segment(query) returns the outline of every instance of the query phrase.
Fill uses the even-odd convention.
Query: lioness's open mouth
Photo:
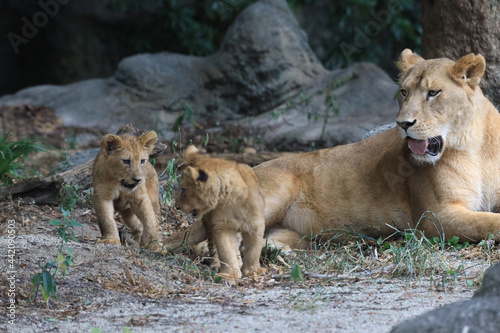
[[[137,183],[129,184],[124,180],[122,180],[121,183],[122,186],[126,188],[131,189],[131,190],[136,188],[137,187]]]
[[[441,136],[437,136],[424,140],[420,140],[414,139],[410,137],[407,137],[408,142],[408,146],[413,153],[417,155],[421,155],[428,154],[432,156],[438,155],[442,150],[443,145],[443,141]]]

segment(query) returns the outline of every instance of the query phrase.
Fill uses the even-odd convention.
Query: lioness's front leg
[[[467,241],[478,242],[482,240],[487,239],[490,235],[494,235],[495,241],[500,242],[500,214],[488,212],[479,212],[471,211],[461,205],[451,205],[447,210],[441,213],[436,213],[440,223],[431,219],[427,219],[421,218],[419,228],[424,230],[426,237],[441,236],[442,231],[440,227],[441,225],[444,231],[444,237],[448,238],[454,236],[458,236],[461,242]]]
[[[114,208],[112,200],[100,200],[94,199],[94,208],[95,208],[99,226],[102,236],[102,238],[96,242],[99,243],[106,243],[111,244],[120,245],[120,240],[116,223],[114,219]]]
[[[197,220],[195,223],[190,226],[187,230],[181,231],[169,236],[166,240],[164,245],[169,249],[173,249],[183,245],[190,247],[192,247],[197,244],[207,239],[205,228],[201,220]]]

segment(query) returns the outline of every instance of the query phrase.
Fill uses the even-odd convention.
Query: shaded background
[[[226,30],[240,11],[255,1],[241,0],[95,0],[60,0],[61,4],[54,0],[41,1],[57,14],[50,18],[26,44],[20,43],[17,54],[7,36],[12,33],[22,37],[23,17],[30,22],[43,10],[38,0],[2,0],[0,4],[0,74],[0,95],[13,93],[25,87],[43,84],[66,84],[85,79],[111,76],[115,71],[120,60],[127,56],[139,53],[167,51],[184,54],[207,56],[217,51]],[[301,26],[308,35],[311,47],[326,68],[341,68],[353,62],[370,61],[379,65],[393,77],[397,76],[393,62],[403,48],[409,47],[421,53],[420,3],[409,0],[398,1],[400,11],[379,31],[365,31],[368,22],[377,20],[374,14],[385,12],[396,1],[388,0],[357,0],[341,1],[319,0],[287,0]],[[355,46],[355,41],[367,44],[357,52],[352,52],[347,59],[342,47]]]

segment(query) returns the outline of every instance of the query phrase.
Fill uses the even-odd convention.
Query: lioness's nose
[[[411,122],[407,121],[400,122],[398,121],[397,123],[400,127],[406,131],[409,128],[414,125],[417,121],[416,118],[415,120]]]
[[[140,178],[131,178],[137,183],[138,183],[142,180]]]

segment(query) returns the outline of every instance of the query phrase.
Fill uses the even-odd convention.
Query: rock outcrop
[[[326,71],[308,46],[306,34],[300,29],[285,0],[260,0],[243,11],[229,29],[219,51],[208,57],[196,57],[170,53],[142,54],[126,58],[120,63],[114,77],[83,81],[64,86],[37,86],[0,98],[0,105],[35,104],[53,108],[64,124],[71,126],[96,127],[112,133],[129,121],[138,127],[155,129],[163,139],[171,139],[176,135],[171,126],[183,118],[186,126],[195,122],[202,125],[207,131],[225,122],[242,124],[260,134],[271,148],[294,149],[300,147],[332,145],[356,140],[369,129],[393,121],[397,111],[397,103],[393,98],[398,86],[381,70],[373,64],[359,64],[344,70]]]

